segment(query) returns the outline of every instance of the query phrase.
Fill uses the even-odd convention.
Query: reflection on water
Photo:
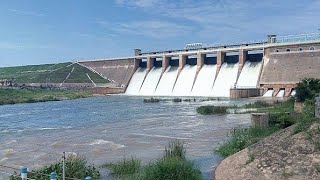
[[[32,169],[59,160],[63,152],[80,154],[86,156],[89,162],[99,164],[109,161],[113,161],[132,156],[142,159],[144,163],[159,158],[168,142],[175,139],[180,139],[185,143],[187,150],[187,155],[196,162],[204,173],[206,179],[210,178],[213,167],[222,159],[213,153],[213,149],[226,138],[227,132],[232,128],[238,126],[247,126],[249,122],[249,114],[232,114],[220,116],[205,116],[197,115],[195,109],[201,104],[209,104],[230,105],[247,103],[248,100],[205,102],[189,102],[175,103],[171,102],[149,103],[143,103],[142,99],[123,96],[106,96],[104,97],[95,97],[70,101],[50,102],[30,104],[5,105],[0,107],[0,163],[17,167],[23,165]]]

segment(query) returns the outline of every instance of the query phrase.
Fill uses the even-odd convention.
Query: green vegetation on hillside
[[[198,167],[196,167],[192,161],[186,159],[186,151],[183,145],[180,141],[174,141],[170,143],[169,142],[169,146],[165,148],[164,156],[156,161],[152,162],[142,168],[141,161],[133,158],[129,159],[125,159],[121,161],[113,163],[108,163],[102,166],[103,167],[108,168],[115,179],[140,180],[148,180],[152,179],[157,180],[167,179],[178,180],[198,180],[202,179],[201,173]]]
[[[228,141],[223,144],[217,149],[215,151],[223,157],[227,157],[255,143],[277,131],[283,128],[285,128],[295,123],[295,115],[290,115],[290,112],[293,112],[293,108],[294,100],[290,98],[290,100],[280,103],[279,103],[272,107],[268,110],[270,114],[269,124],[269,128],[256,128],[252,127],[246,128],[235,128],[230,132]]]
[[[0,89],[0,105],[7,104],[28,103],[42,102],[49,101],[57,101],[67,99],[73,99],[82,98],[90,96],[90,94],[82,92],[75,91],[55,90],[32,89]]]
[[[4,67],[0,68],[0,79],[16,79],[16,83],[63,83],[61,82],[70,83],[92,83],[90,79],[88,78],[87,73],[94,83],[108,83],[109,81],[103,78],[99,75],[80,65],[76,63],[71,63],[69,62],[67,63],[52,64],[36,65],[23,66],[11,67]]]
[[[259,103],[264,108],[260,109],[262,112],[266,112],[270,113],[269,126],[268,128],[255,128],[251,127],[247,128],[236,128],[231,131],[230,135],[229,140],[217,149],[216,150],[217,153],[225,157],[229,156],[257,142],[263,138],[268,136],[275,132],[288,127],[294,124],[294,133],[305,132],[309,138],[311,142],[315,143],[317,148],[319,146],[320,151],[320,144],[318,140],[320,136],[314,134],[318,133],[311,133],[307,131],[311,125],[315,122],[319,122],[319,119],[315,118],[314,112],[315,110],[314,102],[314,98],[320,93],[320,80],[316,79],[303,79],[298,85],[296,89],[296,93],[295,97],[281,103],[277,103],[274,107],[268,107],[268,105]],[[295,100],[304,103],[303,113],[299,114],[294,112],[294,104]]]
[[[73,178],[80,179],[84,179],[88,176],[90,176],[94,179],[98,179],[100,177],[100,173],[94,165],[87,165],[87,162],[85,158],[80,156],[71,155],[66,158],[65,165],[66,179]],[[62,180],[62,170],[63,164],[61,159],[60,161],[54,164],[49,165],[39,169],[28,172],[28,178],[32,179],[43,180],[49,180],[51,176],[49,176],[51,172],[56,172],[57,174],[58,180]],[[21,180],[21,177],[16,173],[12,177],[11,175],[10,180]]]

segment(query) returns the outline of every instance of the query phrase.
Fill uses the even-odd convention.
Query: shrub
[[[269,125],[271,126],[275,126],[281,129],[283,129],[288,127],[296,123],[299,116],[300,115],[293,113],[281,112],[279,113],[272,113],[270,114]]]
[[[180,98],[175,98],[171,101],[176,102],[182,102],[182,99]]]
[[[169,143],[168,147],[165,147],[164,159],[165,158],[176,158],[185,159],[186,150],[185,149],[183,143],[178,140],[174,141],[173,141]]]
[[[223,106],[201,106],[197,108],[197,113],[204,115],[219,114],[223,114],[227,113],[227,107]]]
[[[160,102],[160,100],[155,98],[151,98],[149,99],[144,99],[144,103],[155,103]]]
[[[296,88],[296,94],[295,96],[297,100],[298,101],[302,102],[308,99],[313,99],[316,95],[320,93],[320,79],[309,78],[305,78],[307,79],[304,79],[300,82],[298,84]]]
[[[133,157],[130,158],[132,159],[127,159],[125,158],[121,161],[114,163],[107,163],[101,166],[102,167],[104,167],[110,170],[112,176],[113,175],[115,177],[119,176],[123,176],[132,175],[140,172],[141,168],[141,161]]]
[[[156,161],[151,163],[144,167],[141,167],[140,161],[133,158],[129,159],[130,160],[125,159],[122,161],[115,163],[108,163],[102,166],[107,168],[111,171],[111,175],[116,179],[149,180],[163,180],[167,179],[178,180],[197,180],[202,178],[201,173],[198,167],[194,165],[194,163],[186,159],[186,151],[183,145],[183,143],[177,140],[169,143],[169,144],[165,149],[164,154],[162,158]]]
[[[278,130],[279,129],[275,127],[265,128],[255,128],[252,127],[248,128],[234,128],[231,132],[229,136],[230,136],[228,141],[221,146],[215,151],[223,157],[227,157],[235,153],[240,151],[245,148],[257,142],[263,138],[270,135]]]
[[[294,133],[297,133],[306,130],[311,124],[317,120],[315,117],[314,113],[315,111],[314,100],[306,100],[304,103],[304,108],[301,117],[297,123],[297,124],[294,130]]]
[[[145,168],[140,177],[141,180],[198,180],[202,179],[201,173],[198,167],[195,166],[193,162],[187,160],[183,160],[179,158],[174,157],[172,158],[166,158],[159,160],[156,162],[145,167]]]
[[[86,166],[87,162],[85,158],[80,156],[71,155],[66,158],[65,165],[65,172],[66,177],[70,178],[85,179],[85,177],[90,176],[95,179],[99,178],[100,176],[100,172],[96,169],[94,165],[90,165]],[[63,165],[62,161],[57,162],[57,163],[49,165],[37,170],[32,170],[32,171],[28,173],[28,178],[35,179],[47,179],[49,180],[49,176],[51,172],[56,172],[58,177],[62,177],[62,169]],[[19,180],[18,176],[12,176],[11,175],[10,180]],[[17,175],[17,173],[14,174]]]
[[[272,105],[267,103],[268,102],[262,101],[257,101],[253,103],[250,103],[243,106],[246,108],[257,108],[268,107]]]

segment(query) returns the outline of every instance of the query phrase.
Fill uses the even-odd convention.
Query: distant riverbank
[[[8,104],[29,103],[43,102],[50,101],[57,101],[75,99],[81,98],[85,98],[91,96],[91,94],[85,92],[77,91],[56,90],[34,89],[0,89],[0,105]]]

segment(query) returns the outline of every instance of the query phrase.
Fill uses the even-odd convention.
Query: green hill
[[[63,83],[61,82],[70,83],[92,83],[92,81],[95,83],[108,83],[109,81],[105,79],[98,74],[91,71],[85,67],[81,66],[76,63],[67,62],[67,63],[50,64],[36,65],[20,66],[12,67],[4,67],[0,68],[0,79],[16,79],[16,83]],[[91,79],[90,81],[89,76]]]

